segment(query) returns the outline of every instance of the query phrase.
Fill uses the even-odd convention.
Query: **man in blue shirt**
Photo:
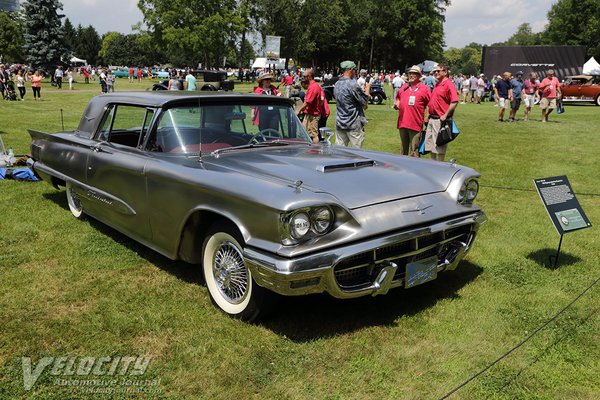
[[[522,98],[522,94],[524,86],[524,82],[522,78],[523,74],[522,70],[516,73],[516,78],[510,79],[510,84],[512,91],[512,95],[511,108],[509,122],[514,122],[516,113],[519,109]]]
[[[348,147],[361,148],[364,141],[365,135],[363,128],[367,122],[364,111],[367,107],[368,103],[368,99],[367,95],[360,87],[355,79],[356,71],[356,64],[351,61],[345,61],[340,64],[343,75],[334,86],[334,96],[336,100],[336,144]]]
[[[511,73],[509,72],[504,72],[503,79],[497,82],[494,91],[495,91],[495,95],[498,100],[499,108],[498,122],[504,122],[504,114],[505,110],[508,106],[512,100],[513,91],[511,89],[511,85],[510,81]]]

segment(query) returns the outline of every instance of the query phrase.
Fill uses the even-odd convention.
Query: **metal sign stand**
[[[565,235],[561,234],[560,237],[560,239],[556,255],[551,255],[549,256],[549,260],[552,265],[553,268],[556,268],[558,264],[559,257],[562,243],[563,237]],[[552,261],[554,258],[554,262]]]

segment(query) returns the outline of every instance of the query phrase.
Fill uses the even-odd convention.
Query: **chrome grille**
[[[428,234],[361,253],[343,259],[334,266],[334,274],[337,284],[344,290],[355,290],[361,287],[370,285],[381,269],[381,264],[385,261],[390,261],[396,264],[398,268],[394,277],[393,282],[403,281],[407,263],[431,257],[443,253],[447,243],[457,240],[467,242],[472,230],[472,225],[463,225],[442,231]]]

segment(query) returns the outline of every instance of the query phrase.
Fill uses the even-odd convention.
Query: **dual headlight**
[[[464,205],[468,205],[472,204],[476,197],[478,193],[479,187],[478,181],[475,179],[466,179],[463,183],[459,191],[457,199],[459,203]]]
[[[326,234],[331,230],[334,222],[334,215],[331,209],[325,206],[320,207],[306,208],[294,211],[290,213],[283,214],[281,219],[282,225],[282,234],[284,244],[294,244],[308,239]]]

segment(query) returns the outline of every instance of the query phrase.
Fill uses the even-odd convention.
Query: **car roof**
[[[105,107],[110,104],[122,104],[155,108],[167,108],[172,105],[197,101],[201,104],[219,104],[231,102],[236,103],[244,102],[262,104],[284,105],[291,106],[294,100],[277,96],[268,96],[250,93],[216,92],[158,91],[139,92],[120,92],[101,95],[93,97],[85,110],[78,127],[77,131],[91,133],[95,130],[100,118],[104,112]]]
[[[576,79],[591,79],[594,77],[590,75],[575,75],[573,76],[568,76],[565,78]]]

